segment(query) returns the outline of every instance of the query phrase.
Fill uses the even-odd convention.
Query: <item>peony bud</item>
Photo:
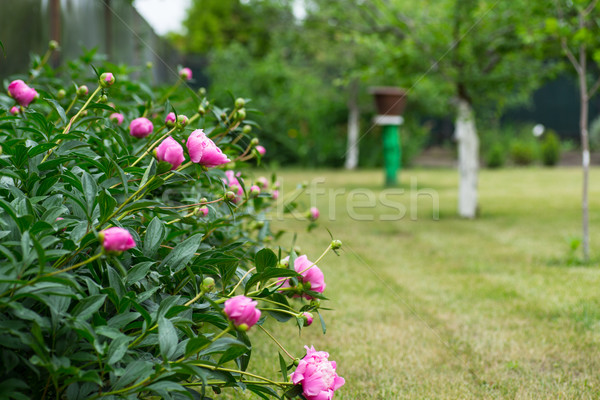
[[[206,96],[206,89],[204,87],[200,87],[198,90],[198,94],[203,97]]]
[[[240,108],[236,113],[236,119],[239,120],[244,120],[246,117],[246,112],[244,108]]]
[[[213,278],[211,277],[205,277],[201,285],[201,289],[206,293],[210,293],[215,287],[215,282]]]
[[[249,134],[252,130],[252,126],[250,125],[244,125],[243,130],[242,128],[242,133],[245,134]]]
[[[59,47],[59,43],[55,40],[50,40],[49,43],[48,48],[49,46],[49,50],[53,51],[58,49]]]
[[[120,253],[136,246],[135,242],[129,231],[123,228],[117,227],[111,227],[100,232],[98,236],[103,247],[105,251],[110,252]]]
[[[202,116],[205,115],[206,111],[206,109],[201,105],[199,106],[198,107],[198,114]]]
[[[124,120],[124,116],[120,113],[112,113],[109,117],[109,118],[112,122],[117,124],[120,125],[122,124]]]
[[[106,72],[100,75],[100,84],[103,88],[107,88],[111,86],[115,83],[115,79],[114,75],[110,72]]]
[[[342,241],[340,240],[332,240],[331,244],[331,248],[334,250],[340,249],[342,246]]]
[[[302,285],[303,288],[322,294],[326,286],[323,273],[320,268],[308,259],[306,255],[301,255],[294,260],[294,270],[302,276],[298,276],[298,286]],[[290,279],[281,279],[283,283],[282,287],[291,287]],[[310,301],[313,297],[306,294],[302,296]],[[289,256],[280,262],[289,261]]]
[[[279,196],[279,191],[277,190],[273,190],[271,194],[273,200],[277,200]]]
[[[302,316],[304,320],[304,325],[306,326],[310,326],[312,323],[314,318],[312,314],[308,312],[304,312],[302,315]]]
[[[131,135],[137,138],[143,138],[149,135],[153,130],[153,125],[151,121],[144,117],[140,117],[135,119],[131,122],[129,127]]]
[[[82,97],[87,96],[89,92],[89,90],[87,86],[86,85],[82,85],[78,87],[76,92],[77,96]]]
[[[222,153],[221,149],[209,138],[204,133],[202,129],[198,129],[193,131],[188,138],[186,145],[192,162],[200,164],[210,168],[230,162],[226,155]]]
[[[234,201],[236,197],[235,193],[232,191],[227,191],[224,196],[225,198],[226,199],[230,201]]]
[[[0,147],[0,155],[4,154],[3,153],[3,150],[1,145]]]
[[[20,113],[21,111],[21,109],[17,106],[13,106],[10,110],[9,112],[13,115],[16,115]]]
[[[308,215],[309,213],[309,219],[313,221],[315,221],[319,218],[320,214],[320,213],[317,207],[311,207],[309,210]]]
[[[261,312],[256,308],[257,302],[243,295],[239,295],[229,299],[225,303],[224,311],[227,316],[239,330],[246,331],[256,324],[260,318]]]
[[[149,60],[146,64],[146,68],[148,69],[152,69],[153,67],[153,63],[150,61]]]
[[[177,126],[180,130],[185,128],[188,124],[189,123],[189,119],[187,116],[183,115],[178,115],[176,124]]]
[[[249,190],[249,194],[251,197],[255,197],[259,195],[260,193],[260,187],[256,185],[252,185]]]
[[[268,181],[266,177],[260,177],[256,180],[256,184],[263,188],[263,189],[267,189],[268,187]]]
[[[199,206],[196,210],[196,215],[200,217],[205,217],[208,215],[209,211],[208,207],[204,206],[200,207]]]
[[[174,112],[169,112],[171,113],[168,113],[165,119],[165,124],[168,128],[172,128],[175,127],[176,121],[176,117]]]
[[[242,98],[237,98],[235,101],[235,107],[236,109],[240,109],[244,107],[245,105],[245,100]]]
[[[192,79],[192,73],[191,69],[186,67],[187,68],[183,68],[179,71],[179,75],[181,79],[188,81],[191,79]]]
[[[155,151],[156,156],[159,161],[164,161],[170,163],[172,166],[172,170],[178,168],[185,160],[183,147],[175,140],[170,136],[163,140],[160,144]]]
[[[98,101],[100,103],[107,103],[108,99],[107,95],[103,94],[104,95],[101,95]]]
[[[8,87],[8,91],[9,95],[17,101],[21,106],[26,107],[34,100],[40,96],[35,89],[29,87],[24,81],[20,80],[15,80],[10,83]]]
[[[63,89],[59,89],[56,94],[56,99],[58,100],[62,100],[66,95],[66,91]]]
[[[250,146],[255,147],[259,144],[259,139],[257,138],[253,138],[250,142]]]
[[[262,156],[266,153],[266,149],[262,146],[260,145],[256,146],[255,148],[260,155]]]

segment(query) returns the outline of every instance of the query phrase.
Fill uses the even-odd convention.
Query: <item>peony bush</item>
[[[334,239],[320,256],[295,253],[292,246],[276,246],[282,239],[281,232],[271,232],[270,219],[280,192],[276,178],[254,177],[247,167],[258,164],[267,151],[252,134],[250,100],[238,98],[221,107],[184,84],[193,77],[190,69],[182,68],[172,88],[154,88],[143,81],[148,71],[109,64],[91,51],[55,71],[44,62],[58,46],[54,41],[45,57],[34,57],[29,73],[5,82],[0,98],[0,397],[16,399],[179,398],[212,399],[228,387],[249,391],[261,398],[331,399],[344,382],[327,353],[307,346],[307,354],[294,356],[279,343],[276,328],[265,329],[265,322],[294,323],[303,330],[318,316],[325,331],[320,309],[326,287],[324,274],[317,266],[329,251],[339,249],[342,243]],[[280,349],[279,362],[281,377],[262,376],[260,371],[249,371],[253,334],[272,339]],[[304,212],[311,228],[320,212],[313,207]],[[282,197],[283,209],[289,212],[300,206]]]

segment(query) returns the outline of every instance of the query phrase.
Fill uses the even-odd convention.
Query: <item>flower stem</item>
[[[282,350],[285,354],[293,360],[295,360],[295,356],[294,358],[283,346],[276,338],[272,335],[261,325],[257,325],[260,329],[268,335]]]
[[[152,151],[157,144],[173,132],[176,128],[176,126],[162,136],[151,144],[148,148],[134,163],[130,165],[132,167],[139,163],[142,159]]]

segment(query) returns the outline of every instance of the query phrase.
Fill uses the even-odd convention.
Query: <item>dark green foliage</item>
[[[560,159],[560,140],[558,136],[555,132],[550,131],[550,132],[545,133],[541,145],[541,157],[542,161],[545,166],[553,166],[557,165]]]
[[[512,142],[510,150],[511,158],[514,163],[522,166],[529,165],[535,162],[537,158],[535,142],[528,140],[521,139],[517,139]]]
[[[499,168],[505,165],[506,158],[506,153],[505,149],[503,145],[499,143],[494,143],[486,155],[485,161],[488,168]]]

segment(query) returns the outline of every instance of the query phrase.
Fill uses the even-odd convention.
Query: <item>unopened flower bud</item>
[[[244,108],[240,108],[236,113],[236,119],[239,120],[244,120],[246,117],[246,112]]]
[[[343,241],[335,239],[337,240],[332,240],[331,244],[331,248],[334,250],[340,249],[342,246],[342,242]]]
[[[261,145],[257,145],[255,148],[255,149],[258,153],[259,154],[263,157],[266,152],[266,149],[262,146]]]
[[[215,286],[215,282],[213,278],[211,277],[207,277],[203,280],[201,288],[204,292],[208,293],[212,291],[213,290]]]
[[[2,155],[3,151],[2,146],[0,146],[0,155]]]
[[[77,96],[82,97],[87,96],[89,92],[89,90],[87,86],[86,85],[82,85],[78,87],[76,92]]]
[[[177,118],[177,126],[180,130],[181,129],[185,128],[188,124],[189,123],[189,119],[187,116],[183,115],[178,115]]]
[[[202,198],[198,201],[201,203],[207,203],[208,201],[209,200],[205,197]]]
[[[204,206],[200,207],[199,206],[196,210],[196,215],[200,217],[205,217],[207,216],[209,211],[208,207]]]
[[[256,221],[256,227],[257,229],[261,229],[263,228],[265,224],[264,221]]]
[[[179,72],[179,77],[180,75],[181,79],[186,80],[186,81],[191,79],[192,77],[192,73],[191,69],[186,67],[187,68],[182,68]]]
[[[206,89],[203,87],[202,87],[198,89],[198,93],[199,95],[204,97],[206,94]]]
[[[250,188],[249,193],[251,197],[255,197],[259,195],[260,193],[260,188],[256,185],[252,185]]]
[[[308,218],[313,221],[315,221],[319,218],[320,214],[320,213],[317,207],[311,207],[308,212]]]
[[[198,114],[202,116],[205,115],[206,111],[206,110],[201,104],[198,108]]]
[[[62,100],[66,95],[66,91],[63,89],[59,89],[56,94],[56,99],[58,100]]]
[[[300,359],[299,358],[295,358],[293,362],[294,366],[298,366],[300,362]]]
[[[244,107],[245,105],[245,100],[242,98],[237,98],[235,101],[235,107],[236,109],[240,109]]]
[[[174,112],[169,112],[171,113],[168,113],[165,119],[165,124],[168,128],[172,128],[175,127],[176,123],[176,117]]]
[[[19,106],[13,106],[10,110],[9,112],[13,115],[16,115],[20,113],[21,112],[21,108],[20,110]]]
[[[253,138],[250,143],[251,146],[254,147],[258,145],[259,143],[259,139],[257,138]]]
[[[227,191],[224,196],[226,200],[232,201],[234,200],[236,196],[234,192],[232,191]]]
[[[296,245],[295,247],[294,245],[293,251],[297,254],[302,254],[301,249],[301,247]]]
[[[153,63],[150,61],[149,60],[146,64],[146,68],[148,69],[152,69],[153,67]]]
[[[50,40],[48,46],[51,51],[55,50],[59,48],[59,43],[55,40]]]
[[[100,103],[107,103],[108,99],[109,98],[105,95],[101,95],[98,101]]]
[[[252,130],[252,126],[250,125],[245,125],[242,130],[242,133],[245,134],[249,134]]]
[[[103,88],[107,88],[111,86],[115,83],[115,79],[114,75],[110,72],[106,72],[100,75],[100,84]]]
[[[304,312],[302,315],[302,316],[304,320],[304,325],[306,326],[310,326],[312,323],[314,318],[312,314],[308,312]]]
[[[313,308],[319,308],[320,306],[320,300],[315,298],[310,301],[310,307]]]
[[[223,111],[220,115],[220,119],[222,120],[226,120],[227,118],[227,114],[224,112]]]

